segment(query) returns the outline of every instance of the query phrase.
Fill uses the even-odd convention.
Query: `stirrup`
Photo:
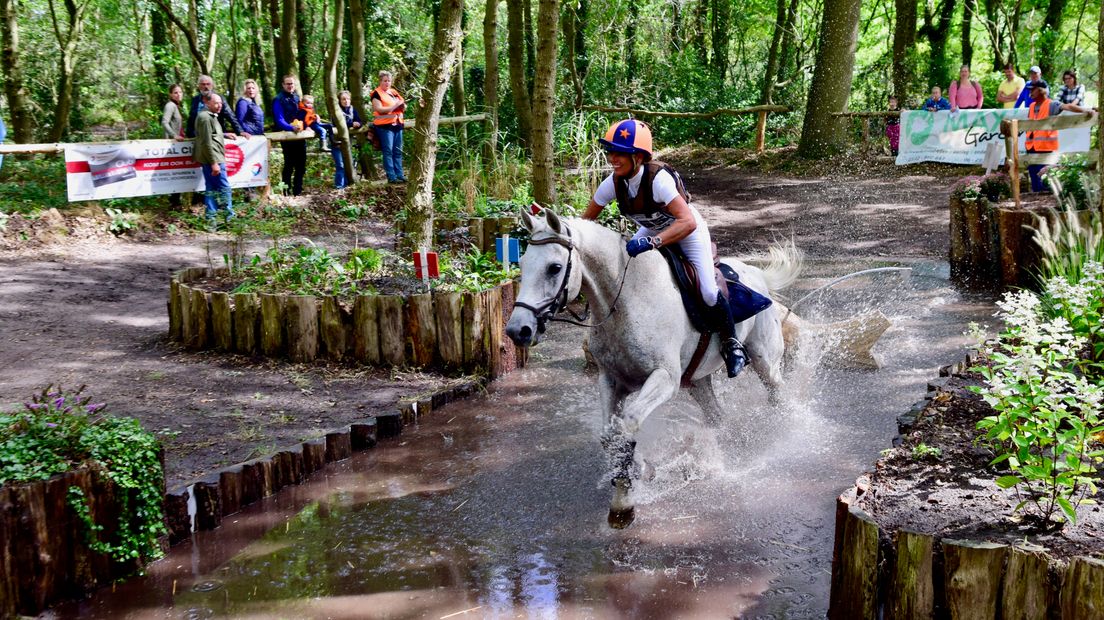
[[[721,339],[721,349],[722,357],[725,361],[727,373],[729,378],[733,378],[739,375],[747,363],[747,352],[743,345],[738,339],[734,338]]]

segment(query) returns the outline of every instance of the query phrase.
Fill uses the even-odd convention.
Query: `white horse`
[[[634,509],[630,494],[632,479],[640,469],[634,466],[635,437],[648,415],[675,395],[697,347],[701,334],[692,326],[666,260],[657,252],[647,252],[631,260],[624,249],[624,242],[617,233],[591,221],[573,218],[562,219],[549,209],[545,218],[533,217],[523,210],[520,219],[532,238],[521,262],[521,282],[515,306],[505,329],[518,346],[536,345],[548,321],[583,292],[591,308],[590,351],[598,366],[600,399],[604,425],[602,440],[612,467],[614,490],[608,520],[611,527],[624,528],[634,520]],[[768,388],[774,402],[782,385],[782,365],[785,348],[782,325],[787,311],[777,303],[736,326],[738,338],[746,345],[751,365]],[[801,265],[801,255],[793,246],[772,248],[770,263],[762,269],[736,261],[731,264],[744,284],[768,297],[796,281]],[[710,425],[719,423],[723,413],[714,393],[711,376],[723,365],[718,338],[713,337],[691,380],[690,394],[699,403]]]

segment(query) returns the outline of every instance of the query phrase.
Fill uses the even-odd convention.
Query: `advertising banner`
[[[954,113],[947,111],[903,111],[901,115],[901,130],[899,152],[896,161],[898,165],[927,161],[962,164],[981,164],[985,156],[986,147],[992,142],[1001,142],[1000,123],[1005,118],[1028,119],[1028,108],[1006,109],[960,110]],[[1090,124],[1082,127],[1059,131],[1059,152],[1082,152],[1090,150]],[[1021,130],[1019,138],[1020,153],[1024,151],[1025,134]]]
[[[204,190],[204,181],[199,164],[192,159],[193,141],[143,140],[115,143],[65,144],[66,177],[69,201],[96,200],[200,191]],[[261,187],[268,184],[268,141],[262,136],[255,136],[247,140],[241,137],[233,141],[227,140],[225,149],[227,173],[232,188]]]

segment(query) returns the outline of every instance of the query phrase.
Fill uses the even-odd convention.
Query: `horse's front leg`
[[[632,483],[632,468],[636,443],[635,436],[646,418],[659,406],[671,398],[678,390],[678,380],[672,372],[663,367],[651,373],[641,389],[619,415],[611,417],[604,433],[603,440],[613,473],[612,483],[614,488],[608,519],[609,526],[619,529],[626,527],[632,523],[635,517],[634,507],[630,494]]]

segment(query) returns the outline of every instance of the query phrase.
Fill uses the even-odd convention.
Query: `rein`
[[[567,289],[571,274],[575,245],[571,237],[570,228],[565,227],[566,235],[557,235],[530,240],[529,245],[560,245],[568,250],[568,257],[564,274],[557,292],[550,298],[535,306],[515,300],[514,306],[529,310],[537,320],[538,331],[544,333],[548,321],[561,322],[581,327],[593,328],[601,326],[613,315],[625,283],[628,267],[632,260],[631,256],[625,266],[617,293],[606,316],[597,323],[586,323],[590,315],[588,300],[582,316],[568,308]],[[555,316],[566,311],[573,319]]]

